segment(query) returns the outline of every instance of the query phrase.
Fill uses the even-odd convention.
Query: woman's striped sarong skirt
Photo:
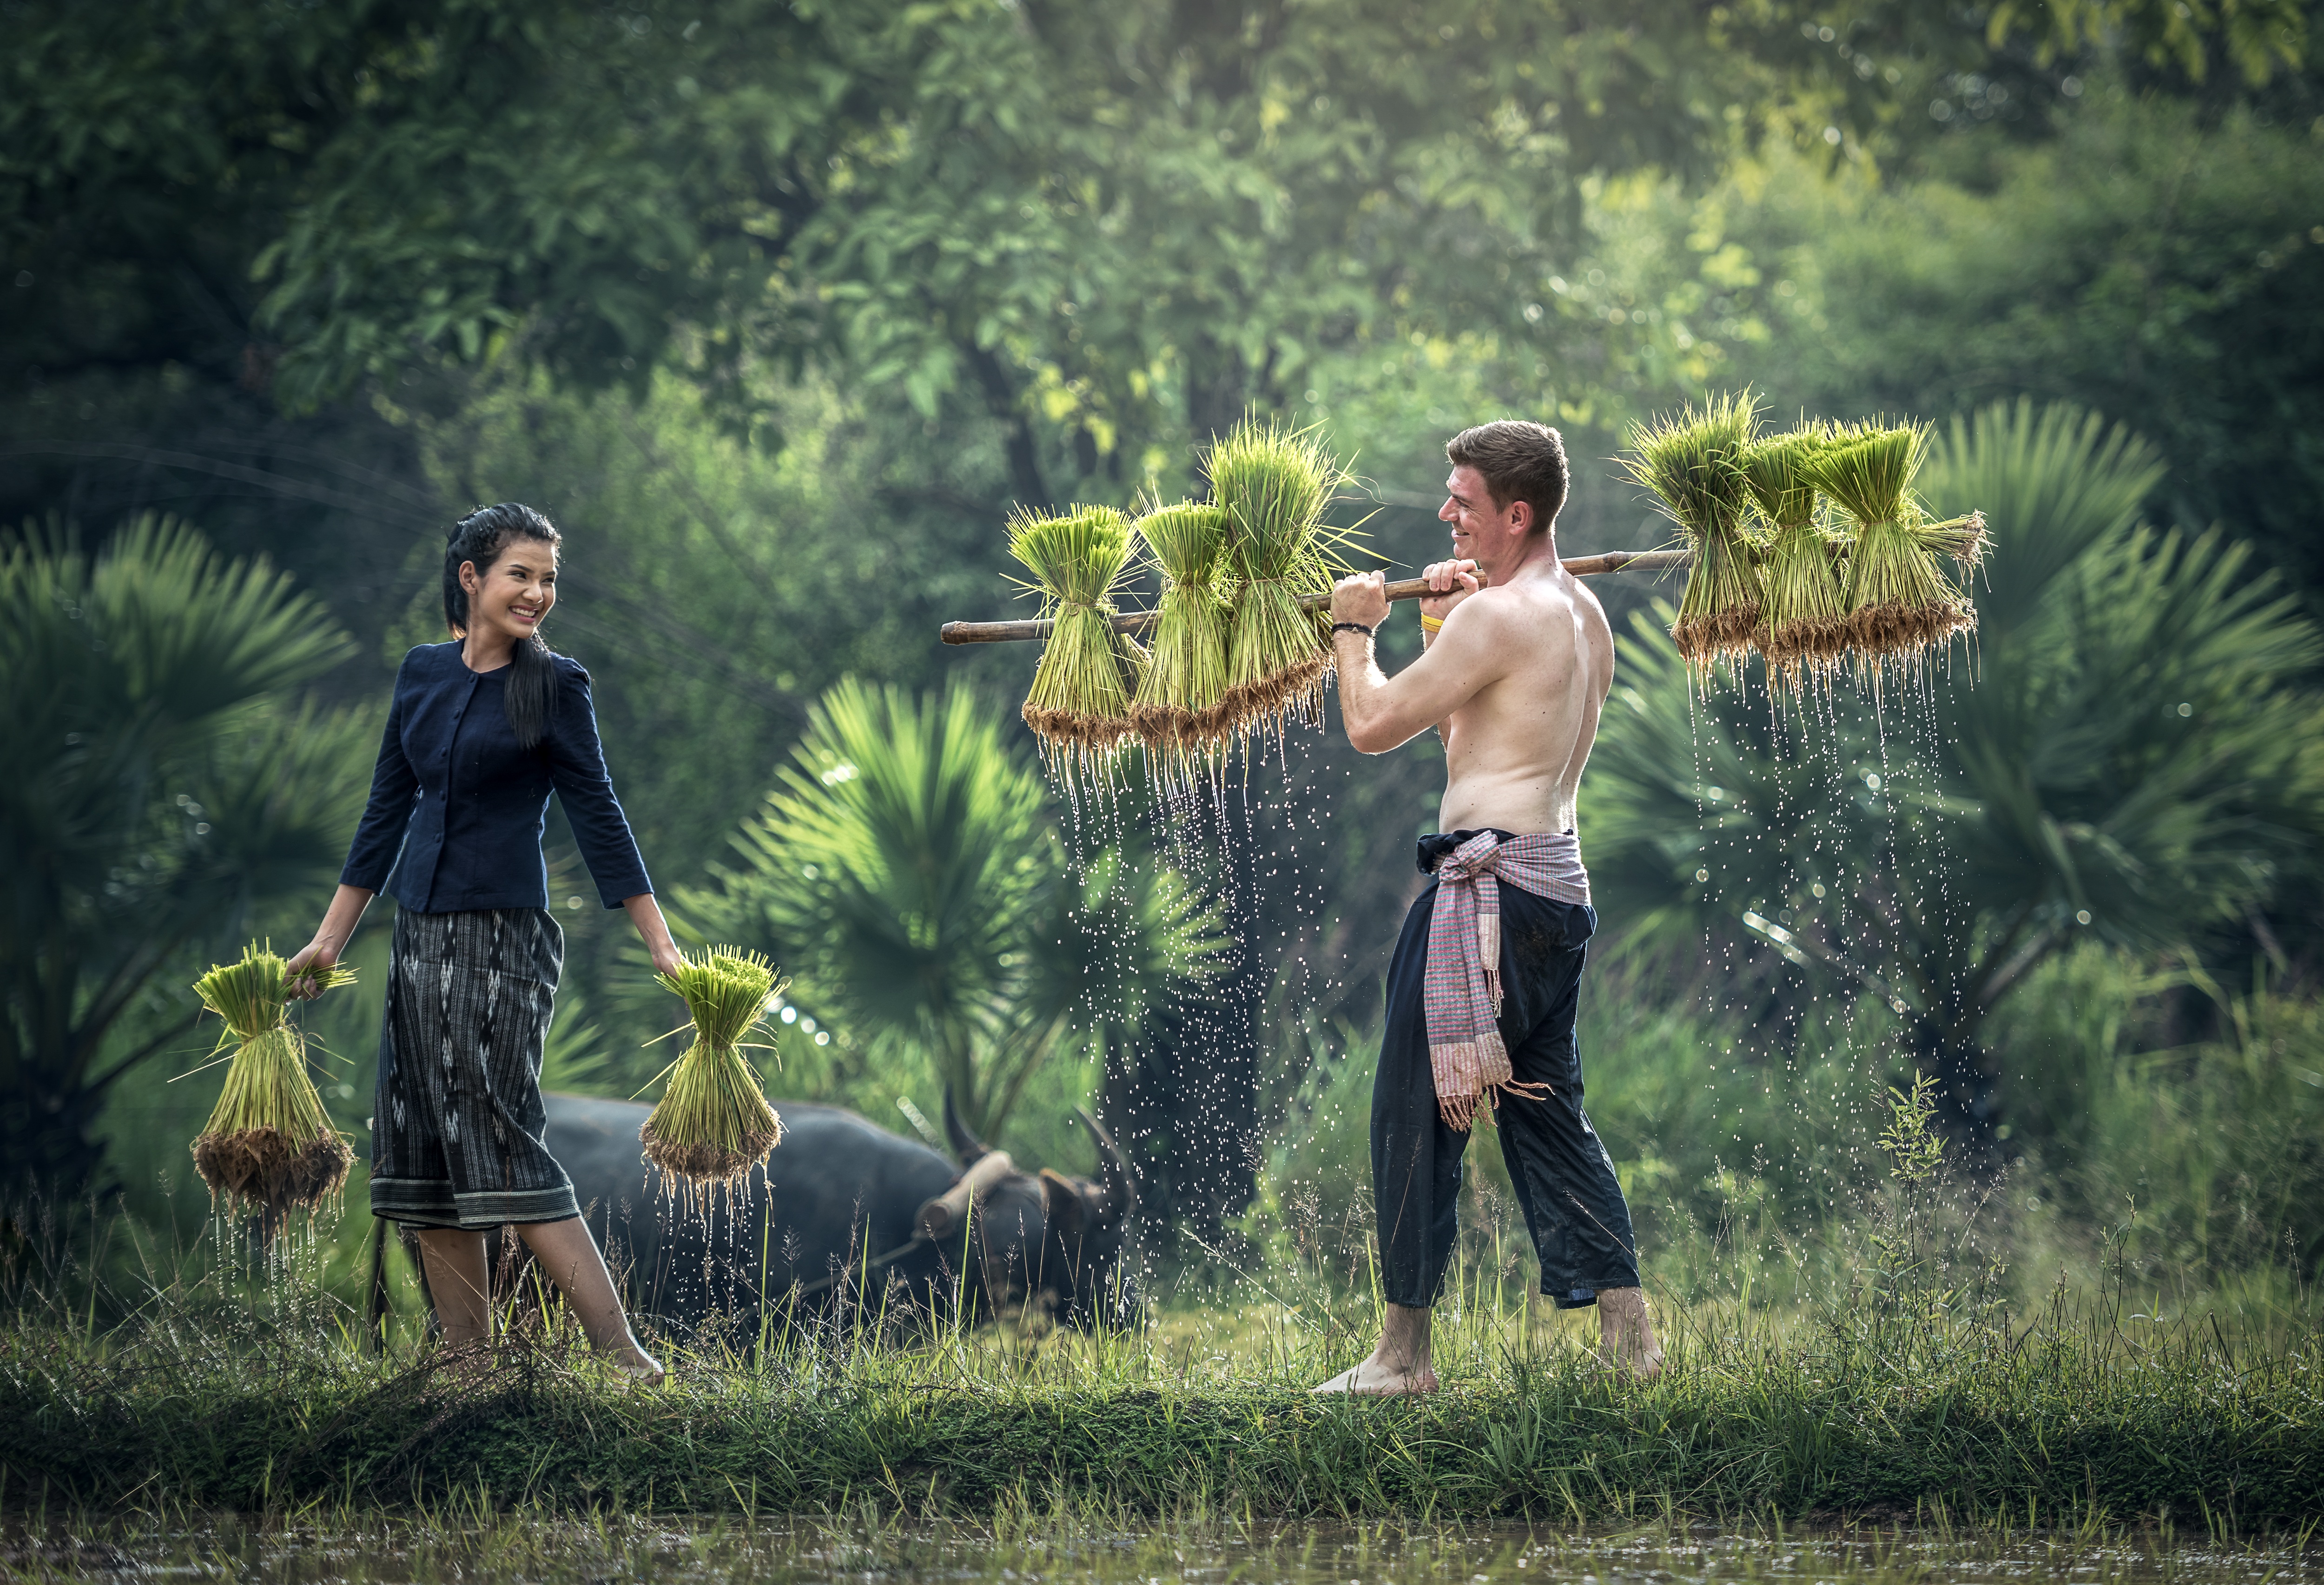
[[[561,928],[545,909],[511,908],[446,913],[399,912],[395,927],[373,1126],[371,1200],[374,1215],[413,1226],[472,1230],[570,1219],[579,1212],[571,1180],[545,1147],[546,1121],[539,1079],[564,951]]]

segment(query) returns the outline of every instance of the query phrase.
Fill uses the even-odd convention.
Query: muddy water
[[[69,1523],[24,1516],[0,1527],[0,1580],[189,1579],[323,1585],[332,1582],[606,1585],[625,1580],[1071,1582],[1356,1585],[1371,1581],[1485,1585],[1556,1580],[1566,1585],[1725,1585],[1732,1580],[1858,1585],[2324,1585],[2324,1552],[2289,1537],[2223,1540],[2157,1530],[2003,1534],[1913,1527],[1845,1531],[1679,1527],[1593,1534],[1490,1526],[1422,1530],[1360,1526],[1188,1525],[1133,1527],[1045,1517],[992,1527],[887,1521],[656,1522],[518,1516],[465,1521],[452,1515],[427,1520],[378,1518],[323,1525],[210,1519]]]

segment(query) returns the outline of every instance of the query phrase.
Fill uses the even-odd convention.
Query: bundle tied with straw
[[[686,1000],[695,1040],[668,1071],[665,1092],[640,1130],[644,1159],[668,1175],[669,1187],[692,1198],[738,1188],[751,1169],[762,1162],[783,1136],[781,1121],[764,1096],[757,1074],[741,1054],[747,1036],[763,1027],[770,1001],[780,988],[774,967],[761,955],[733,947],[716,947],[682,956],[677,973],[657,975],[657,982]]]
[[[1149,509],[1137,522],[1137,531],[1163,581],[1158,609],[1129,715],[1149,752],[1172,768],[1185,768],[1211,756],[1232,729],[1228,706],[1227,610],[1215,584],[1227,540],[1228,514],[1217,505],[1187,502]]]
[[[1765,595],[1748,533],[1751,493],[1741,464],[1755,438],[1757,404],[1748,392],[1709,399],[1700,410],[1689,403],[1676,416],[1632,426],[1623,466],[1634,480],[1654,492],[1687,541],[1694,558],[1672,635],[1682,655],[1700,672],[1720,659],[1738,659],[1748,651],[1761,621]]]
[[[1824,436],[1809,429],[1761,440],[1744,454],[1740,467],[1766,530],[1761,621],[1755,640],[1775,678],[1798,687],[1809,680],[1826,680],[1847,650],[1844,592],[1837,564],[1839,547],[1817,521],[1818,495],[1803,464],[1824,445]]]
[[[1021,586],[1039,594],[1054,623],[1021,714],[1064,773],[1102,769],[1130,731],[1129,678],[1138,665],[1133,649],[1112,628],[1113,595],[1126,570],[1133,543],[1130,519],[1116,508],[1076,505],[1060,517],[1019,510],[1009,523],[1009,549],[1033,576]]]
[[[1332,663],[1327,616],[1301,609],[1300,596],[1329,593],[1335,576],[1348,569],[1340,551],[1351,532],[1325,525],[1323,511],[1348,475],[1310,430],[1296,431],[1247,419],[1212,448],[1207,465],[1213,496],[1228,518],[1227,568],[1235,581],[1229,641],[1229,686],[1225,700],[1238,733],[1280,732],[1287,718],[1314,719]]]
[[[1863,657],[1913,657],[1974,626],[1974,610],[1936,565],[1937,549],[1950,547],[1971,561],[1982,550],[1982,517],[1928,525],[1910,487],[1926,452],[1928,430],[1925,425],[1908,424],[1849,431],[1809,459],[1804,468],[1812,484],[1844,511],[1853,528],[1844,598],[1846,630],[1850,645]]]
[[[254,942],[236,963],[210,968],[193,986],[205,1009],[219,1016],[226,1027],[213,1055],[234,1046],[220,1099],[191,1147],[195,1166],[215,1199],[271,1215],[317,1208],[344,1187],[354,1153],[332,1125],[307,1068],[307,1037],[288,1018],[290,1000],[354,982],[354,971],[338,967],[288,975],[284,959]]]

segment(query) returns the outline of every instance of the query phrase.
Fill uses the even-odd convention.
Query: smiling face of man
[[[1473,465],[1461,465],[1453,467],[1445,483],[1448,498],[1437,516],[1451,526],[1454,557],[1473,560],[1489,568],[1529,537],[1535,525],[1531,503],[1516,498],[1505,502],[1497,502],[1483,475]]]

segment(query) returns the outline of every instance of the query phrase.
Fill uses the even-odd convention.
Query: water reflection
[[[2324,1555],[2289,1538],[2234,1540],[2091,1526],[2078,1532],[1954,1531],[1947,1525],[1837,1529],[1670,1527],[1592,1535],[1508,1527],[1415,1529],[1354,1525],[1105,1523],[1053,1516],[976,1525],[887,1520],[654,1521],[518,1514],[476,1519],[353,1517],[330,1525],[208,1518],[57,1523],[19,1518],[0,1532],[0,1578],[26,1580],[117,1579],[125,1574],[260,1581],[271,1585],[429,1585],[446,1580],[604,1585],[613,1580],[1065,1582],[1351,1585],[1373,1581],[1493,1585],[1522,1580],[1591,1585],[1714,1585],[1761,1580],[1813,1585],[2017,1585],[2046,1580],[2080,1585],[2297,1585],[2318,1578]]]

